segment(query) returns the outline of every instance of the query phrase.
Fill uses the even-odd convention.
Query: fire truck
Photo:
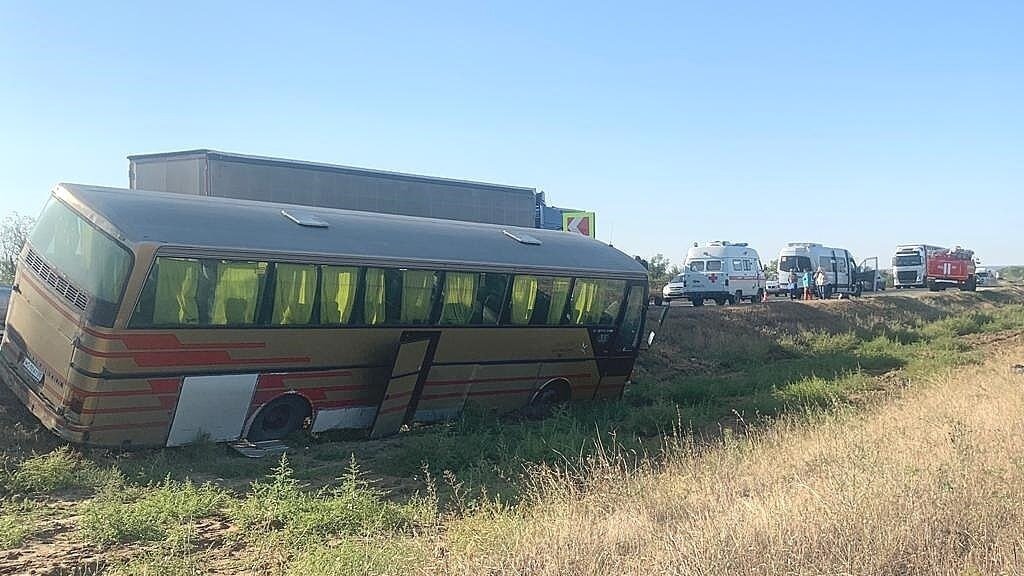
[[[976,268],[973,251],[957,247],[952,249],[938,251],[930,254],[927,263],[927,287],[932,291],[944,290],[949,287],[956,287],[963,291],[973,291],[977,288]]]

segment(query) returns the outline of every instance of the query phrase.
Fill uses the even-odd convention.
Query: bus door
[[[435,352],[440,332],[425,332],[405,331],[401,336],[386,389],[371,429],[370,438],[379,438],[396,433],[415,411],[427,375]]]
[[[599,373],[599,380],[593,398],[620,398],[631,375],[637,355],[647,309],[647,284],[637,283],[631,285],[618,321],[619,329],[613,330],[591,329],[591,335]]]

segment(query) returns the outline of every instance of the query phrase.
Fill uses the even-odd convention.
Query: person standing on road
[[[818,298],[823,299],[828,298],[827,287],[827,275],[821,266],[819,266],[814,276],[814,280],[817,291]]]
[[[795,300],[799,297],[798,290],[798,279],[797,274],[795,270],[790,270],[788,277],[788,289],[791,300]]]
[[[811,292],[811,288],[813,284],[812,276],[810,269],[806,269],[803,273],[800,284],[803,290],[803,300],[812,300]]]

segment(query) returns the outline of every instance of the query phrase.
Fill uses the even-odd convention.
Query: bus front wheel
[[[246,437],[249,441],[254,442],[273,440],[280,440],[301,429],[306,419],[311,413],[311,409],[307,401],[297,394],[286,394],[273,400],[261,408],[253,420]]]
[[[541,388],[535,392],[531,399],[529,404],[524,408],[523,413],[527,418],[534,419],[542,419],[548,416],[557,405],[567,402],[570,398],[570,389],[568,383],[563,380],[554,380],[547,383]]]

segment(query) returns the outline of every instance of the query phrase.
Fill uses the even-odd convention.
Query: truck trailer
[[[477,222],[523,227],[541,227],[544,222],[543,196],[533,188],[503,185],[319,163],[229,153],[206,149],[129,156],[129,187],[133,189],[274,202]]]

